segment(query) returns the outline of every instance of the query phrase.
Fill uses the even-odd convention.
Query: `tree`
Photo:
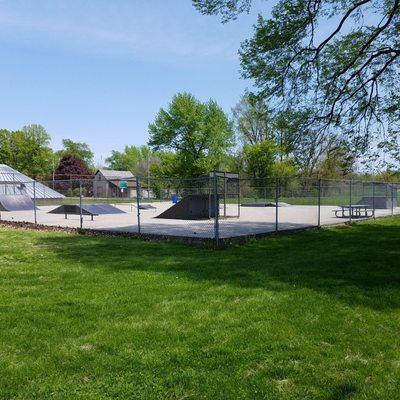
[[[158,160],[151,165],[150,169],[150,173],[153,178],[165,178],[174,177],[176,174],[175,168],[177,163],[177,155],[172,152],[160,152],[158,155]]]
[[[400,0],[276,0],[270,20],[259,15],[253,37],[243,43],[240,50],[241,63],[243,76],[253,80],[261,95],[277,108],[313,109],[313,128],[322,130],[334,127],[337,135],[339,128],[356,151],[363,152],[377,144],[385,146],[385,136],[381,134],[389,123],[399,125],[400,117],[398,113],[400,84],[399,75],[400,45],[399,35]],[[239,13],[250,10],[251,0],[193,0],[193,4],[204,14],[220,14],[224,22],[237,17]],[[325,34],[327,26],[333,26],[329,32]]]
[[[12,132],[9,131],[1,128],[0,133],[0,164],[6,164],[11,166],[11,161],[13,154],[12,155],[11,140]]]
[[[274,114],[265,106],[263,100],[252,94],[246,93],[242,98],[238,106],[235,107],[234,112],[237,130],[244,144],[258,144],[266,140],[271,141],[275,143],[281,167],[277,169],[276,173],[281,176],[284,171],[299,171],[304,175],[308,176],[313,174],[317,164],[325,155],[326,151],[336,144],[336,136],[330,135],[330,131],[314,129],[310,120],[312,113],[308,110],[296,111],[292,109],[288,109]]]
[[[256,144],[261,142],[271,137],[272,135],[271,117],[268,108],[263,101],[259,99],[251,93],[246,92],[241,98],[238,104],[233,108],[232,113],[234,118],[235,128],[238,136],[243,143]]]
[[[356,159],[345,143],[338,143],[338,144],[328,149],[324,157],[318,164],[316,167],[318,176],[322,178],[337,179],[343,179],[343,177],[347,176],[354,172],[355,164]]]
[[[247,12],[250,10],[251,2],[253,0],[192,0],[193,5],[201,12],[209,15],[213,14],[217,14],[221,15],[223,22],[227,22],[232,19],[236,19],[239,14],[243,12]]]
[[[295,166],[298,171],[304,176],[310,176],[314,175],[318,164],[326,155],[329,150],[338,146],[341,142],[339,138],[328,130],[321,130],[315,127],[310,120],[312,116],[311,110],[296,111],[289,109],[277,114],[273,121],[273,136],[279,148],[280,156],[280,162],[282,162],[290,160],[290,165]]]
[[[37,175],[47,175],[52,171],[52,161],[53,152],[49,145],[50,143],[50,136],[41,125],[29,125],[24,127],[19,131],[0,130],[0,162],[9,165],[14,168],[25,174],[34,176]]]
[[[125,146],[124,150],[121,152],[113,150],[110,156],[106,160],[108,167],[115,170],[125,170],[132,171],[135,175],[142,176],[147,176],[152,164],[154,164],[158,159],[156,154],[150,150],[149,146]]]
[[[307,151],[304,147],[305,142],[309,133],[310,128],[309,119],[309,113],[306,111],[301,112],[288,109],[279,113],[278,113],[274,119],[273,124],[273,135],[277,144],[279,145],[281,158],[279,159],[283,162],[283,158],[287,158],[291,155],[293,155],[299,151]]]
[[[93,161],[94,155],[89,146],[89,145],[83,142],[75,142],[69,139],[63,139],[62,141],[63,149],[60,151],[58,153],[60,157],[67,155],[74,155],[84,161],[87,166],[92,167],[93,165]]]
[[[278,148],[274,142],[270,140],[265,140],[261,142],[253,145],[245,145],[244,149],[244,153],[246,161],[246,169],[248,174],[254,178],[265,178],[273,176],[275,162],[278,152]]]
[[[58,166],[54,172],[53,181],[53,188],[69,197],[74,196],[78,197],[81,194],[89,197],[93,195],[93,174],[84,161],[74,154],[61,156]]]
[[[66,155],[61,158],[58,166],[55,171],[55,179],[58,180],[83,179],[89,179],[93,177],[93,172],[89,169],[84,161],[75,155],[71,154],[70,155]]]
[[[29,172],[33,175],[44,174],[48,174],[51,170],[51,162],[53,154],[53,151],[50,146],[50,142],[51,138],[43,126],[38,124],[33,124],[22,127],[21,132],[15,132],[14,138],[13,140],[16,146],[14,151],[17,161],[21,168],[21,172],[25,171]]]
[[[225,154],[234,144],[234,136],[232,124],[221,108],[212,99],[205,103],[200,102],[189,93],[181,93],[174,96],[167,110],[161,109],[157,115],[154,123],[149,124],[150,139],[148,144],[155,150],[172,151],[176,153],[176,164],[173,172],[180,176],[194,176],[207,173],[219,166]]]

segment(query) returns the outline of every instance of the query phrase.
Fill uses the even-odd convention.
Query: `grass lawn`
[[[59,233],[27,231],[0,228],[0,399],[249,399],[399,399],[400,388],[400,217],[344,227],[268,238],[218,251],[176,243],[150,242],[124,238],[91,237]]]
[[[279,197],[279,202],[283,202],[287,203],[291,205],[311,205],[318,206],[318,195],[317,193],[314,195],[305,196],[301,197],[297,196],[287,197]],[[349,195],[342,194],[344,195],[329,196],[321,197],[321,205],[332,206],[347,205],[350,201]],[[253,202],[275,202],[275,198],[269,197],[264,198],[254,196],[256,197],[248,197],[240,199],[240,203]],[[362,200],[362,196],[356,195],[352,195],[352,203],[356,203]],[[233,204],[237,204],[237,199],[232,197],[227,199],[227,203]]]
[[[316,192],[312,195],[304,196],[293,196],[287,197],[283,196],[279,198],[279,202],[285,202],[294,205],[312,205],[317,206],[318,202],[318,196]],[[136,198],[99,198],[83,197],[82,202],[85,204],[121,204],[125,203],[136,204]],[[38,199],[35,203],[39,206],[43,206],[79,204],[79,197],[66,197],[62,199]],[[328,205],[335,206],[349,204],[350,199],[348,194],[342,194],[344,195],[328,196],[321,197],[321,205]],[[255,197],[244,197],[240,198],[240,203],[253,202],[275,202],[275,197]],[[144,203],[170,202],[172,207],[172,203],[170,199],[166,197],[161,199],[147,198],[145,196],[139,202]],[[237,204],[238,201],[237,197],[231,196],[227,198],[227,204]],[[360,201],[362,197],[361,195],[353,194],[352,203],[356,203]],[[221,208],[223,201],[221,196]]]

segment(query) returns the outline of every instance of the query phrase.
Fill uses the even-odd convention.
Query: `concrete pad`
[[[170,207],[171,201],[150,203],[156,208],[140,210],[141,228],[142,233],[170,236],[209,238],[214,238],[214,220],[178,220],[160,219],[154,218]],[[220,218],[219,230],[221,238],[227,238],[266,233],[275,231],[276,208],[264,207],[242,207],[240,211],[240,218]],[[115,204],[115,206],[126,212],[121,214],[95,216],[92,222],[89,216],[83,216],[83,229],[105,230],[123,232],[138,232],[138,211],[135,203]],[[278,208],[278,227],[280,231],[317,226],[318,222],[318,206],[291,206]],[[76,228],[80,227],[79,215],[69,215],[67,220],[61,215],[47,213],[55,206],[40,206],[36,212],[37,222],[44,225]],[[338,207],[334,206],[321,206],[321,225],[325,226],[343,224],[347,220],[336,218],[333,212]],[[1,212],[1,219],[11,221],[34,222],[34,211],[16,211],[14,212]],[[237,213],[237,205],[227,204],[228,215]],[[376,217],[391,215],[391,210],[376,210]],[[400,207],[394,208],[394,214],[400,215]]]

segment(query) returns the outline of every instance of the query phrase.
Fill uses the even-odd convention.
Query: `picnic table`
[[[334,210],[332,211],[334,212],[336,217],[339,218],[364,218],[371,217],[373,214],[373,210],[369,208],[371,207],[369,205],[363,204],[351,204],[347,205],[339,205],[340,209]]]

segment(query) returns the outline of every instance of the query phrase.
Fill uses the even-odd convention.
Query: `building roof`
[[[104,169],[99,169],[96,173],[96,175],[99,171],[107,180],[121,180],[134,179],[134,175],[129,171],[120,171]]]
[[[53,199],[64,198],[63,195],[39,182],[34,181],[33,179],[4,164],[0,164],[0,195],[28,194],[32,198],[36,197],[38,199]]]

